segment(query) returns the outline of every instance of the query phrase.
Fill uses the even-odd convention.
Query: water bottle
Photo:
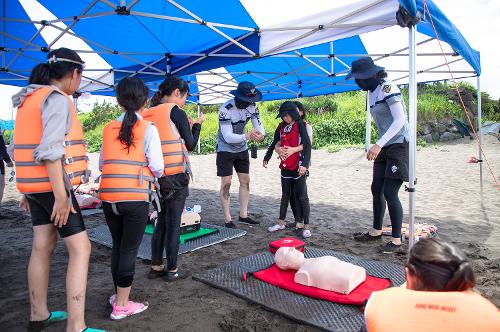
[[[257,148],[256,144],[252,144],[251,149],[251,158],[256,159],[257,159]]]

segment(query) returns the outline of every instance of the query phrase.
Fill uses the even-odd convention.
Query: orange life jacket
[[[397,331],[403,330],[411,332],[424,331],[454,332],[465,331],[478,331],[485,332],[500,331],[500,312],[491,302],[471,290],[462,292],[442,292],[416,291],[398,287],[394,287],[385,290],[372,293],[365,310],[366,325],[368,332]]]
[[[144,144],[146,131],[151,122],[139,119],[133,127],[134,145],[127,150],[119,140],[119,133],[121,128],[122,122],[116,120],[106,125],[103,131],[102,157],[103,163],[99,191],[99,198],[103,201],[111,203],[129,201],[149,201],[150,196],[153,192],[155,178],[149,168],[145,153]]]
[[[177,128],[170,118],[170,114],[173,107],[178,105],[172,103],[165,103],[146,110],[142,112],[143,118],[154,123],[158,130],[161,141],[164,163],[164,175],[166,176],[183,173],[187,173],[192,175],[189,159],[188,152],[185,146],[184,140],[181,138]]]
[[[19,191],[25,194],[34,193],[51,192],[52,190],[47,171],[45,166],[36,162],[33,157],[33,153],[40,143],[43,134],[42,115],[42,107],[48,97],[56,88],[48,86],[37,89],[27,96],[23,103],[18,109],[15,125],[14,134],[14,156],[16,171],[16,177],[17,187]],[[78,185],[87,181],[90,174],[88,170],[88,158],[86,155],[86,145],[81,124],[78,119],[76,110],[72,101],[70,99],[71,128],[65,137],[64,146],[65,154],[63,162],[65,171],[70,179],[73,186]]]

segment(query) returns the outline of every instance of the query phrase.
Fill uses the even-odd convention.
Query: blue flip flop
[[[38,332],[43,330],[49,326],[56,323],[62,322],[67,320],[67,313],[63,311],[53,311],[55,312],[50,312],[50,313],[49,317],[45,320],[41,321],[30,321],[28,327],[28,332]]]

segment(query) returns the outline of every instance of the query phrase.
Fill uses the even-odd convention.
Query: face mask
[[[376,89],[380,82],[380,79],[376,78],[370,78],[366,79],[355,79],[355,83],[363,90],[366,91],[371,90],[369,91],[373,91]]]
[[[235,106],[239,109],[245,109],[251,105],[252,104],[251,102],[247,102],[242,100],[238,98],[235,98]]]

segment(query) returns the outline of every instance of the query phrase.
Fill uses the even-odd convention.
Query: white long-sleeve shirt
[[[254,128],[262,134],[265,134],[265,130],[260,120],[260,116],[257,107],[253,104],[244,109],[237,109],[234,99],[232,99],[223,104],[220,109],[218,114],[219,120],[219,130],[217,140],[217,152],[229,152],[236,153],[244,151],[248,149],[245,133],[245,126],[250,120]]]
[[[164,165],[163,154],[161,146],[161,142],[158,130],[154,125],[150,125],[146,130],[144,140],[144,146],[145,156],[148,162],[148,166],[151,171],[155,177],[159,178],[163,176],[164,170]],[[99,170],[102,171],[103,161],[102,149],[101,147],[99,162]],[[124,115],[123,113],[121,116],[116,119],[119,121],[123,121]],[[142,120],[141,114],[136,113],[137,117]]]

